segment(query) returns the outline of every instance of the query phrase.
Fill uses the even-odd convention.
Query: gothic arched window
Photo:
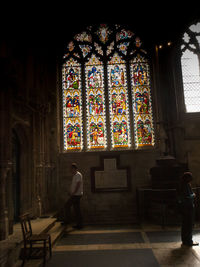
[[[182,54],[181,59],[182,74],[183,80],[184,98],[185,100],[186,112],[200,112],[200,22],[197,23],[190,26],[184,34],[182,40],[181,50]]]
[[[132,32],[119,25],[111,26],[103,24],[102,25],[89,27],[84,31],[74,36],[73,40],[68,43],[63,59],[62,84],[63,124],[64,151],[91,151],[128,149],[148,147],[153,147],[155,142],[153,120],[150,73],[148,60],[146,51],[142,49],[142,44],[139,38]]]

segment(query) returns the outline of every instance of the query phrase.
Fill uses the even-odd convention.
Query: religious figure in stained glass
[[[142,118],[138,118],[137,123],[137,134],[138,142],[139,144],[148,145],[152,143],[152,130],[151,119],[147,118],[143,121]]]
[[[113,120],[113,139],[115,147],[124,147],[128,146],[128,130],[127,121],[126,117],[114,117]]]
[[[102,87],[102,77],[101,68],[99,68],[95,66],[93,67],[92,67],[90,71],[88,73],[88,86],[89,88],[93,88]]]
[[[81,147],[81,125],[79,121],[77,120],[67,120],[66,124],[67,140],[67,145],[68,149],[80,149]]]
[[[66,96],[66,117],[72,118],[73,117],[79,117],[80,115],[80,96],[78,91],[74,91],[76,92],[65,92]]]
[[[150,97],[148,90],[144,90],[144,91],[139,88],[137,90],[136,88],[135,95],[135,112],[141,114],[141,113],[143,114],[144,113],[149,114],[150,112],[150,102],[149,95]]]
[[[90,90],[88,94],[88,99],[89,97],[88,101],[89,109],[89,115],[103,115],[103,94],[102,90],[98,90],[97,92],[94,92],[94,90]]]
[[[99,117],[101,118],[96,119],[93,117],[92,116],[89,120],[89,128],[90,144],[92,148],[104,148],[105,144],[104,129],[104,123],[103,118]]]
[[[110,77],[111,85],[112,87],[119,86],[124,86],[124,71],[123,66],[121,69],[119,65],[115,65],[111,68],[110,73]]]
[[[140,85],[144,85],[148,84],[148,80],[147,73],[146,65],[145,64],[141,64],[140,62],[140,64],[136,63],[137,64],[133,64],[133,66],[132,66],[134,74],[133,77],[134,84],[135,86]]]
[[[100,40],[102,43],[106,43],[108,40],[109,36],[111,32],[106,24],[101,24],[97,32],[97,36],[98,35]]]
[[[67,70],[65,84],[66,82],[66,89],[78,89],[79,87],[79,73],[78,71],[79,69],[71,67],[71,68]]]
[[[122,90],[120,91],[116,90],[112,90],[111,93],[111,98],[112,100],[111,99],[112,107],[112,113],[115,115],[119,115],[126,114],[126,97],[125,93],[122,88]]]

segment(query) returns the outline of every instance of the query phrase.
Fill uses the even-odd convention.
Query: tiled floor
[[[142,266],[149,267],[160,266],[165,267],[170,266],[185,267],[187,266],[200,267],[200,247],[195,247],[191,248],[181,247],[180,232],[180,228],[168,228],[163,230],[159,227],[151,226],[137,227],[131,226],[125,227],[108,227],[110,226],[100,228],[86,227],[82,230],[76,231],[69,229],[65,232],[63,236],[57,243],[53,250],[53,258],[48,262],[47,266],[50,267],[56,266],[57,267],[101,267],[99,266],[108,267],[116,266],[114,267],[144,267]],[[200,231],[197,229],[194,233],[194,241],[200,241]]]
[[[142,227],[129,226],[101,227],[86,227],[83,229],[78,231],[68,227],[60,239],[53,248],[53,256],[47,263],[47,267],[115,267],[167,267],[171,266],[184,267],[189,266],[193,267],[200,266],[200,247],[186,248],[188,247],[181,247],[180,232],[180,228],[167,228],[163,230],[160,227],[147,225]],[[196,229],[194,232],[194,241],[200,241],[200,230]],[[37,266],[35,261],[35,264],[30,266]]]

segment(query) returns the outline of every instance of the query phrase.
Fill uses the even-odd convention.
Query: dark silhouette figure
[[[188,246],[192,246],[199,245],[198,243],[194,242],[193,241],[192,236],[194,220],[195,205],[194,204],[195,193],[192,191],[191,182],[193,178],[192,173],[190,172],[185,172],[182,177],[181,179],[180,188],[180,202],[182,219],[181,232],[181,236],[182,244]]]

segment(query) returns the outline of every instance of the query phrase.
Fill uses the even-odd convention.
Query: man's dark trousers
[[[192,243],[192,235],[194,220],[194,214],[195,210],[194,209],[194,205],[188,201],[189,202],[184,203],[182,209],[182,219],[181,234],[181,238],[183,243],[188,245]]]
[[[65,205],[65,217],[64,221],[67,223],[69,223],[70,219],[70,212],[71,206],[73,206],[76,218],[77,226],[78,227],[82,227],[82,216],[80,206],[80,200],[82,196],[80,195],[73,195],[75,196],[71,196],[68,200]]]

